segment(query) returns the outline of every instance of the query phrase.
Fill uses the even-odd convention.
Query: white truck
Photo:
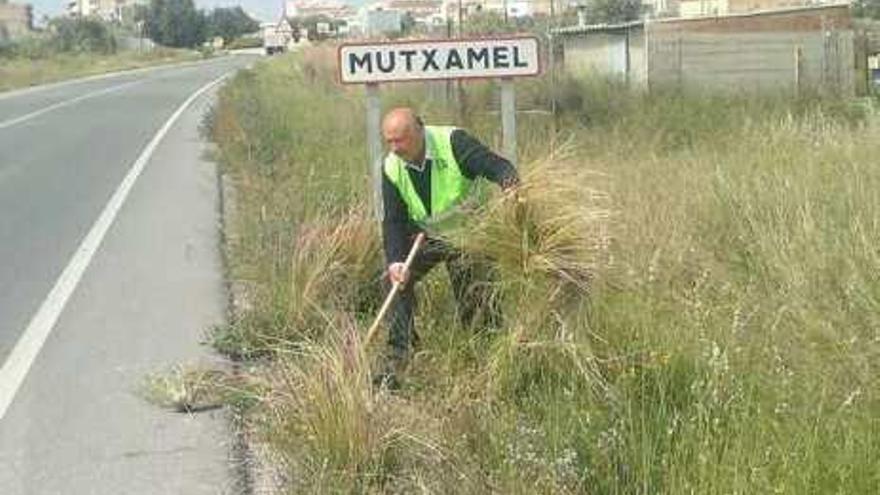
[[[273,29],[268,29],[263,31],[263,45],[266,55],[273,55],[278,53],[282,53],[285,51],[287,44],[287,37],[282,33],[277,32]]]

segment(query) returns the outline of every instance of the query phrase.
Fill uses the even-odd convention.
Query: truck
[[[263,33],[263,45],[266,55],[270,56],[278,53],[282,53],[285,51],[287,44],[287,38],[285,35],[274,30],[265,30]]]

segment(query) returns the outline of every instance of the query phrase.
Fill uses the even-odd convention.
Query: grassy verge
[[[122,52],[112,55],[84,54],[56,54],[46,58],[37,59],[21,58],[0,58],[0,92],[14,89],[98,74],[197,59],[201,58],[200,54],[191,50],[160,49],[150,52],[141,53],[131,52]]]
[[[398,394],[377,393],[369,386],[372,357],[359,340],[376,307],[380,243],[368,214],[362,91],[332,84],[332,56],[317,49],[272,60],[240,74],[222,91],[210,124],[226,171],[237,186],[238,209],[230,251],[230,275],[250,288],[252,308],[213,337],[218,349],[254,363],[261,396],[249,410],[250,418],[283,461],[291,492],[578,493],[872,493],[880,486],[880,310],[880,182],[878,129],[873,119],[842,102],[778,97],[686,96],[674,93],[634,94],[612,84],[567,82],[554,94],[542,80],[521,84],[518,95],[522,108],[545,108],[549,98],[559,98],[566,111],[555,120],[543,113],[523,114],[519,124],[525,204],[490,199],[489,210],[458,241],[497,260],[505,324],[499,331],[475,333],[457,328],[449,286],[441,268],[419,286],[421,343]],[[470,85],[465,124],[489,144],[498,144],[497,87]],[[412,104],[432,122],[453,122],[443,86],[386,88],[385,105]]]

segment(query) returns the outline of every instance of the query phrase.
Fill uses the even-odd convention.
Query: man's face
[[[413,125],[388,125],[383,128],[383,136],[391,152],[403,159],[409,162],[417,161],[422,156],[423,146],[423,139],[420,127]]]

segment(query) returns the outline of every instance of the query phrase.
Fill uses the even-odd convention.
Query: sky
[[[247,12],[261,21],[269,21],[277,19],[280,15],[282,11],[282,0],[195,0],[197,7],[204,9],[210,9],[214,7],[231,7],[239,5]],[[64,10],[68,0],[10,0],[14,3],[29,3],[33,5],[34,11],[34,19],[38,22],[44,15],[55,16],[60,15]]]

